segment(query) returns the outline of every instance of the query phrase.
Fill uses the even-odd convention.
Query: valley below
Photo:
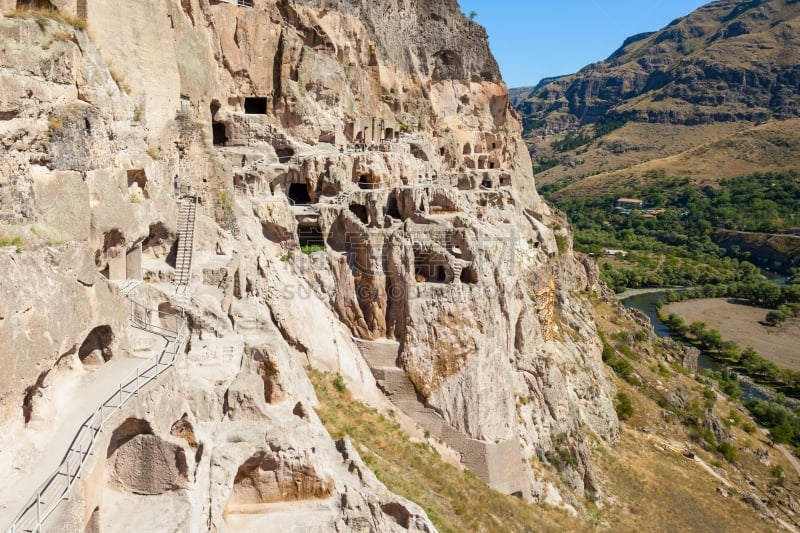
[[[778,327],[765,325],[764,318],[769,309],[751,306],[731,299],[698,299],[664,305],[661,310],[665,316],[675,313],[685,318],[688,323],[703,321],[711,328],[718,330],[724,339],[733,341],[743,348],[752,347],[763,357],[781,367],[800,371],[800,319],[789,319]]]

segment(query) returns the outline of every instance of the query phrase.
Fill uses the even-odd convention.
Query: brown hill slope
[[[797,127],[790,119],[800,116],[800,4],[797,0],[721,0],[708,4],[657,32],[632,36],[609,59],[587,66],[578,73],[538,85],[527,98],[516,105],[524,121],[526,134],[539,175],[539,183],[575,180],[685,153],[706,144],[720,143],[734,153],[736,164],[710,169],[720,176],[740,166],[748,170],[766,163],[773,169],[796,168],[790,148],[779,149],[784,142],[792,145]],[[695,173],[702,165],[688,157],[687,166]],[[774,141],[778,141],[779,161],[772,161]],[[764,154],[747,152],[760,146],[768,147]],[[748,139],[741,146],[737,145],[742,134]]]
[[[571,181],[571,184],[556,193],[556,197],[585,197],[609,194],[624,194],[653,178],[689,176],[696,185],[715,184],[721,180],[749,174],[758,171],[783,171],[800,168],[800,118],[784,121],[771,121],[759,126],[746,127],[743,123],[731,124],[717,123],[700,126],[633,124],[628,125],[596,143],[586,153],[576,156],[577,164],[572,168],[561,166],[552,169],[539,179],[539,183]],[[611,147],[633,144],[633,139],[640,144],[635,148],[615,155]],[[637,157],[643,158],[644,162],[636,162]]]

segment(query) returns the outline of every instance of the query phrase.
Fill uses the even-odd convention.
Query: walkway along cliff
[[[59,14],[24,10],[28,2],[0,1],[8,16],[0,19],[0,222],[1,238],[21,242],[0,252],[0,419],[7,430],[0,438],[0,472],[8,487],[37,468],[53,435],[79,429],[62,427],[80,392],[110,362],[143,356],[152,350],[151,340],[128,330],[126,299],[115,282],[138,279],[149,309],[186,315],[189,337],[176,366],[114,416],[69,498],[53,516],[68,531],[131,530],[145,507],[159,516],[153,530],[220,531],[286,524],[320,530],[434,530],[421,508],[382,487],[345,440],[335,445],[312,409],[317,401],[303,365],[341,373],[356,397],[386,411],[397,409],[455,450],[465,465],[495,489],[531,500],[559,501],[558,491],[531,465],[559,446],[575,457],[563,476],[578,494],[599,492],[586,447],[590,433],[612,443],[620,433],[587,299],[597,282],[596,271],[572,254],[570,230],[562,216],[549,210],[537,195],[520,129],[482,27],[464,17],[456,2],[376,1],[50,0]],[[21,509],[0,508],[5,524]]]

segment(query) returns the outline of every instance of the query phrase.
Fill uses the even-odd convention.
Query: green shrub
[[[567,241],[565,236],[561,234],[556,234],[555,237],[556,242],[559,253],[560,253],[564,254],[567,249]]]
[[[302,246],[301,248],[301,252],[307,255],[313,254],[313,253],[326,250],[324,245],[312,245],[310,246]]]
[[[717,446],[717,450],[727,461],[731,462],[735,462],[738,458],[735,447],[731,443],[727,442],[722,442]]]
[[[333,386],[338,392],[342,393],[346,391],[347,387],[345,382],[341,374],[337,373],[332,381]]]
[[[618,416],[620,420],[627,420],[632,416],[634,412],[632,404],[628,396],[625,393],[621,392],[616,395],[617,404],[615,404],[615,409]]]

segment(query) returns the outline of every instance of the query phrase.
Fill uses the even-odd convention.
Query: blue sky
[[[487,28],[492,50],[499,63],[505,80],[510,87],[534,85],[543,77],[573,73],[589,63],[604,59],[620,46],[626,37],[642,32],[659,30],[674,19],[688,14],[698,7],[710,2],[699,0],[459,0],[463,12],[477,11],[478,15],[475,20]]]

